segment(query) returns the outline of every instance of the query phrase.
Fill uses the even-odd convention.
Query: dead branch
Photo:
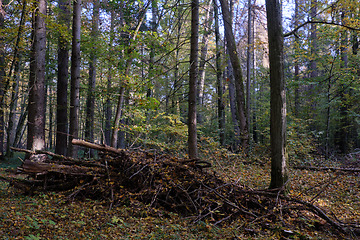
[[[117,149],[106,145],[101,145],[92,143],[82,140],[77,139],[73,139],[72,142],[72,144],[81,146],[89,148],[100,151],[105,152],[113,153],[117,154],[121,154],[125,152],[122,150]]]

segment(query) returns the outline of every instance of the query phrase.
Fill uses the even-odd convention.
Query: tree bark
[[[68,95],[67,93],[68,89],[69,71],[68,73],[69,61],[69,49],[70,45],[65,36],[60,35],[58,41],[58,72],[57,91],[56,126],[56,135],[55,154],[66,155],[67,148],[68,142],[68,135],[67,137],[68,129]],[[66,26],[70,25],[70,0],[59,0],[59,23]]]
[[[191,0],[191,34],[190,43],[191,47],[190,54],[189,91],[188,106],[188,149],[189,159],[196,159],[198,156],[197,142],[196,113],[196,89],[198,69],[198,41],[199,35],[198,31],[199,27],[199,0]]]
[[[71,67],[71,80],[70,103],[70,126],[69,130],[70,136],[70,143],[73,138],[78,138],[79,126],[79,118],[80,98],[79,94],[80,82],[80,44],[81,22],[81,0],[74,0],[73,6],[73,15],[72,44]],[[69,150],[68,155],[72,157],[77,158],[78,152],[78,147],[69,143]]]
[[[29,104],[28,119],[28,126],[27,147],[33,151],[40,150],[44,150],[45,146],[45,106],[44,102],[45,98],[45,66],[46,44],[46,33],[45,20],[44,16],[47,14],[46,1],[44,0],[37,0],[34,4],[35,9],[33,20],[33,37],[32,50],[31,52],[33,63],[31,67],[31,74],[29,84],[30,91],[29,92],[29,99],[28,106]]]
[[[268,29],[269,52],[270,72],[270,86],[271,90],[270,115],[270,130],[271,152],[271,178],[270,189],[285,187],[288,177],[286,149],[286,96],[284,72],[283,32],[282,25],[281,7],[279,0],[266,0],[267,25]]]
[[[237,115],[239,123],[241,144],[244,149],[248,148],[249,139],[249,135],[247,125],[247,121],[245,103],[244,85],[243,80],[242,71],[239,59],[234,36],[232,29],[232,22],[230,16],[229,5],[227,0],[220,0],[222,11],[223,18],[224,22],[225,34],[228,50],[229,55],[232,66],[235,79],[236,98],[237,108]]]

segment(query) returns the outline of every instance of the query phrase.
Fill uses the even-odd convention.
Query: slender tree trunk
[[[188,113],[188,149],[189,159],[196,159],[198,155],[197,142],[196,114],[196,89],[198,69],[198,44],[199,32],[198,34],[199,26],[199,0],[191,0],[191,34],[190,43],[191,47],[190,54],[190,64],[189,91],[189,95],[188,102],[189,106]]]
[[[152,44],[150,44],[150,53],[149,66],[148,79],[151,81],[155,75],[154,73],[155,53],[155,46]],[[158,32],[157,31],[157,25],[158,11],[157,0],[153,0],[152,3],[152,11],[151,30],[154,33]],[[152,86],[152,82],[150,82],[150,85],[147,90],[147,97],[149,98],[153,95]]]
[[[2,157],[4,152],[4,142],[3,144],[4,138],[4,103],[4,92],[5,72],[5,49],[4,38],[2,34],[0,36],[0,104],[1,102],[0,109],[0,157]],[[5,13],[3,9],[2,8],[2,1],[0,0],[0,30],[4,30],[4,21]]]
[[[327,85],[327,105],[326,124],[326,130],[325,149],[325,158],[328,159],[330,155],[330,118],[331,104],[330,106],[331,100],[330,98],[331,94],[331,82],[333,71],[334,64],[332,64],[329,74]],[[335,58],[333,62],[333,63],[335,62]]]
[[[247,28],[248,26],[247,32],[248,36],[247,43],[247,62],[246,60],[247,68],[246,91],[246,106],[247,126],[247,131],[250,135],[250,128],[251,118],[250,120],[251,114],[251,107],[250,109],[251,101],[251,74],[252,68],[251,64],[252,62],[251,55],[253,47],[252,30],[252,5],[251,0],[248,0],[248,23]]]
[[[235,79],[236,98],[237,108],[237,115],[239,123],[241,144],[244,149],[248,149],[249,140],[249,136],[247,124],[246,110],[245,105],[245,98],[242,71],[239,58],[238,57],[234,35],[232,29],[229,7],[227,0],[220,0],[223,15],[225,34],[228,50],[229,55],[232,66]]]
[[[53,95],[52,97],[53,91],[53,87],[50,83],[47,87],[47,100],[48,112],[49,129],[48,134],[48,145],[47,145],[49,149],[53,149],[53,148],[54,138],[53,140],[54,132],[54,120],[53,118],[54,114],[54,110]],[[52,80],[48,79],[48,83]]]
[[[317,42],[317,24],[313,23],[310,26],[310,35],[311,51],[310,70],[310,77],[313,78],[317,77],[318,76],[317,67],[317,62],[315,58],[315,57],[317,54],[318,45]],[[310,15],[312,21],[315,21],[317,16],[317,0],[311,0],[311,4]]]
[[[349,130],[350,122],[348,114],[349,108],[348,98],[347,95],[349,95],[349,90],[345,83],[341,83],[339,91],[340,91],[340,98],[341,102],[340,111],[340,128],[337,135],[339,140],[339,148],[340,152],[344,154],[348,153],[349,149]],[[341,38],[340,49],[341,62],[340,67],[344,73],[347,71],[348,65],[348,33],[346,29],[342,30],[340,38]],[[345,14],[346,10],[342,8],[341,16],[341,20],[344,25]]]
[[[256,144],[258,142],[257,123],[257,101],[256,97],[257,95],[257,91],[256,64],[256,54],[255,47],[253,47],[252,50],[252,62],[253,68],[253,106],[252,110],[253,128],[253,140]],[[253,27],[252,36],[253,42],[255,39],[256,26],[255,23],[255,17],[252,18],[253,22]]]
[[[179,100],[177,96],[177,92],[181,87],[181,85],[179,77],[179,61],[180,47],[180,43],[182,24],[182,16],[183,12],[181,6],[177,6],[176,12],[177,16],[177,23],[176,42],[175,59],[174,78],[172,86],[172,89],[170,89],[168,94],[167,95],[167,103],[170,99],[171,101],[171,111],[172,113],[180,115],[179,104]]]
[[[26,93],[24,94],[22,94],[23,98],[21,102],[21,107],[19,120],[18,120],[16,128],[14,142],[13,146],[18,147],[20,146],[22,137],[22,133],[25,132],[26,128],[26,126],[25,122],[27,118],[28,113],[28,109],[29,105],[27,104],[26,103],[28,99],[28,97]],[[24,86],[21,87],[24,88]],[[21,147],[23,147],[22,145]]]
[[[46,44],[46,29],[44,16],[46,16],[46,0],[39,0],[34,2],[36,10],[33,12],[34,16],[33,21],[33,39],[31,55],[32,55],[31,74],[29,84],[30,89],[28,106],[29,104],[28,119],[28,130],[27,143],[28,149],[35,151],[36,150],[45,150],[45,106],[44,102],[45,96],[45,66]]]
[[[299,74],[300,70],[299,61],[299,49],[300,45],[299,38],[296,34],[295,37],[295,57],[294,76],[295,85],[294,96],[294,104],[295,106],[294,111],[294,115],[295,117],[299,117],[300,105],[300,99],[299,80]],[[295,17],[294,15],[295,22],[295,26],[296,28],[299,24],[299,0],[295,0]]]
[[[11,96],[11,97],[8,126],[7,131],[7,143],[6,154],[7,158],[12,156],[12,152],[10,149],[11,146],[14,146],[15,135],[16,127],[15,122],[16,124],[16,110],[18,99],[19,84],[20,78],[20,56],[19,54],[19,58],[14,70],[14,79],[12,87]]]
[[[2,83],[5,85],[10,83],[6,83],[11,79],[13,79],[12,89],[11,94],[11,100],[10,105],[9,118],[7,130],[7,137],[6,154],[9,158],[12,154],[9,147],[13,146],[14,141],[15,127],[16,115],[15,115],[17,103],[18,89],[19,80],[20,76],[20,67],[21,57],[20,42],[23,32],[25,17],[27,13],[26,5],[26,0],[24,0],[22,4],[22,9],[19,26],[14,52],[13,58],[8,75],[8,80]],[[6,90],[4,86],[4,97],[5,97],[6,93],[5,92]],[[4,99],[3,97],[0,103],[3,104]],[[14,75],[11,74],[14,68]]]
[[[112,82],[112,71],[113,67],[111,62],[110,61],[109,65],[107,81],[107,95],[105,107],[105,134],[104,132],[105,138],[105,143],[108,145],[112,144],[111,143],[111,121],[112,115],[111,96],[110,92],[111,94]],[[110,54],[112,55],[114,52],[113,46],[114,34],[115,22],[114,24],[115,18],[115,11],[111,9],[110,38]]]
[[[112,133],[111,142],[111,147],[116,147],[117,145],[118,139],[119,125],[121,120],[123,104],[124,100],[125,88],[126,87],[125,83],[122,83],[119,92],[119,97],[116,109],[116,112],[114,121],[114,125]],[[131,54],[133,50],[133,46],[130,46],[128,53],[127,52],[128,57],[125,64],[125,69],[124,76],[128,76],[130,72],[131,65],[133,58],[132,56],[131,58]],[[149,5],[147,5],[144,9],[143,14],[140,19],[132,37],[132,40],[135,40],[143,21],[145,17],[146,12]]]
[[[66,155],[67,151],[68,139],[67,132],[68,134],[68,92],[67,94],[68,88],[69,74],[68,70],[69,66],[69,49],[70,45],[65,36],[60,35],[58,41],[58,70],[57,93],[56,123],[56,136],[55,153],[61,155]],[[70,26],[70,0],[59,0],[59,10],[60,8],[59,17],[59,23],[66,26]]]
[[[71,143],[72,139],[78,138],[79,128],[79,118],[80,98],[79,94],[80,80],[80,44],[81,22],[81,0],[74,0],[73,8],[73,18],[72,41],[71,69],[71,80],[70,103],[70,126],[69,130],[70,136],[69,142]],[[78,146],[69,144],[69,151],[68,155],[72,157],[77,158],[78,154]]]
[[[213,2],[214,8],[215,28],[216,50],[216,66],[217,84],[218,106],[218,112],[219,132],[219,136],[220,144],[223,146],[225,142],[225,114],[224,110],[225,108],[223,98],[223,81],[222,74],[223,70],[221,66],[221,51],[220,38],[219,23],[218,8],[215,0]]]
[[[318,76],[317,62],[318,50],[317,28],[317,24],[313,23],[314,24],[310,24],[310,55],[311,53],[310,60],[310,67],[309,65],[310,76],[312,83],[310,83],[307,87],[308,97],[310,106],[308,106],[312,109],[311,113],[310,118],[315,119],[317,114],[316,105],[316,99],[315,97],[317,93],[316,94],[315,86],[314,82]],[[311,2],[310,17],[312,21],[316,21],[317,17],[317,8],[318,0],[311,0]],[[314,124],[310,124],[310,129],[315,129],[315,125]]]
[[[93,47],[90,54],[88,88],[86,106],[85,132],[85,139],[91,142],[94,142],[94,122],[95,100],[96,73],[97,67],[96,68],[97,61],[97,47],[96,42],[98,37],[99,21],[99,9],[100,5],[99,0],[93,0],[93,7],[92,26],[92,30],[91,35]],[[89,157],[92,158],[94,157],[94,149],[87,149],[85,154],[89,154]]]
[[[240,136],[241,135],[238,121],[237,116],[236,104],[235,89],[235,81],[234,77],[233,70],[230,59],[228,57],[227,60],[227,78],[225,79],[228,83],[229,97],[230,108],[234,131],[235,140],[233,144],[234,149],[236,149],[241,145]],[[232,20],[233,22],[233,0],[230,0],[230,18],[231,24],[230,22],[231,27],[233,25]],[[225,51],[227,53],[227,57],[229,54],[229,50],[226,45],[226,36],[224,39]]]
[[[285,187],[288,177],[286,149],[286,95],[284,71],[283,33],[282,24],[281,8],[279,0],[266,0],[267,23],[268,29],[269,52],[270,72],[270,86],[271,90],[270,111],[270,130],[271,152],[271,178],[270,189]]]

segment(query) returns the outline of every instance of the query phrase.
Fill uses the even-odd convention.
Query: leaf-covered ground
[[[316,218],[310,214],[300,219],[287,220],[286,223],[292,222],[292,225],[286,225],[285,222],[271,223],[265,228],[261,228],[245,219],[238,219],[233,222],[220,226],[215,226],[206,222],[200,222],[193,224],[189,218],[185,218],[173,213],[151,208],[143,204],[130,199],[109,210],[109,204],[104,202],[89,200],[68,202],[65,193],[43,193],[27,197],[17,190],[8,186],[8,183],[0,181],[0,238],[5,239],[281,239],[333,239],[356,238],[349,235],[341,235],[329,227],[323,220]],[[340,221],[360,223],[360,186],[359,175],[351,173],[338,173],[330,171],[312,171],[291,169],[291,189],[288,195],[312,202],[326,211],[330,216],[333,212]],[[207,157],[212,160],[215,170],[226,179],[256,189],[265,189],[269,184],[269,176],[270,170],[269,161],[264,157],[243,158],[237,155],[231,155],[224,152],[216,152]],[[3,168],[0,175],[10,175]],[[7,167],[3,163],[2,167]]]

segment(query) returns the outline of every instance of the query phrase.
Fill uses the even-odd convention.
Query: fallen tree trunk
[[[117,149],[106,145],[101,145],[92,143],[82,140],[77,139],[73,139],[72,142],[72,144],[82,146],[88,148],[94,149],[99,151],[113,153],[117,154],[121,154],[125,152],[122,150]]]

